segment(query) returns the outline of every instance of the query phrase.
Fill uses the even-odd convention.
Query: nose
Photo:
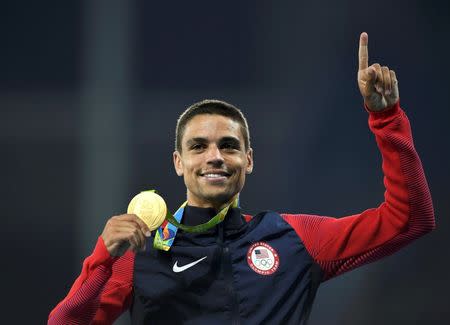
[[[223,164],[224,160],[222,154],[217,146],[211,146],[208,151],[207,154],[207,163],[216,166],[220,166]]]

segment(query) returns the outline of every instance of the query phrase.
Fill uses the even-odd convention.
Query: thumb
[[[376,80],[377,72],[376,74],[376,69],[374,67],[370,67],[369,69],[368,67],[368,74],[373,82],[377,81]]]
[[[361,71],[360,72],[360,77],[361,81],[367,82],[373,84],[375,84],[376,80],[376,75],[377,77],[376,71],[374,67],[370,67],[366,69]]]
[[[358,81],[361,92],[364,97],[365,97],[371,94],[375,91],[375,85],[377,77],[377,75],[376,71],[374,67],[369,67],[369,68],[362,70],[361,69],[358,73]]]

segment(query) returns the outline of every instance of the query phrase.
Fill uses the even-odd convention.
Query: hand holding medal
[[[238,199],[237,199],[217,213],[217,215],[205,223],[194,226],[187,226],[180,223],[183,215],[184,208],[188,202],[184,202],[174,215],[169,212],[163,199],[153,190],[140,192],[130,201],[126,214],[115,216],[109,219],[101,235],[105,246],[111,256],[122,256],[128,249],[136,252],[145,250],[147,242],[146,237],[151,237],[151,231],[156,230],[153,244],[154,248],[167,251],[169,250],[175,238],[178,228],[188,232],[204,232],[221,222],[225,217],[230,207],[238,207]],[[165,220],[168,221],[162,226]]]
[[[126,214],[115,216],[109,219],[101,235],[106,248],[111,256],[122,256],[127,250],[131,250],[135,252],[145,250],[147,239],[144,237],[150,237],[152,231],[158,228],[162,223],[166,217],[167,209],[165,202],[160,196],[153,191],[144,191],[135,196],[130,202]]]

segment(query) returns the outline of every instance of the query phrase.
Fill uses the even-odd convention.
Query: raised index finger
[[[364,32],[360,34],[359,51],[359,70],[362,70],[368,68],[368,34]]]

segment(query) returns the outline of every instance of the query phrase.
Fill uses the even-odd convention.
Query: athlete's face
[[[227,117],[214,114],[202,114],[194,117],[187,123],[181,142],[182,153],[175,151],[173,157],[175,168],[178,175],[183,176],[187,191],[188,204],[200,207],[211,207],[219,209],[234,199],[244,186],[246,174],[251,173],[253,166],[252,148],[246,152],[240,124]]]

